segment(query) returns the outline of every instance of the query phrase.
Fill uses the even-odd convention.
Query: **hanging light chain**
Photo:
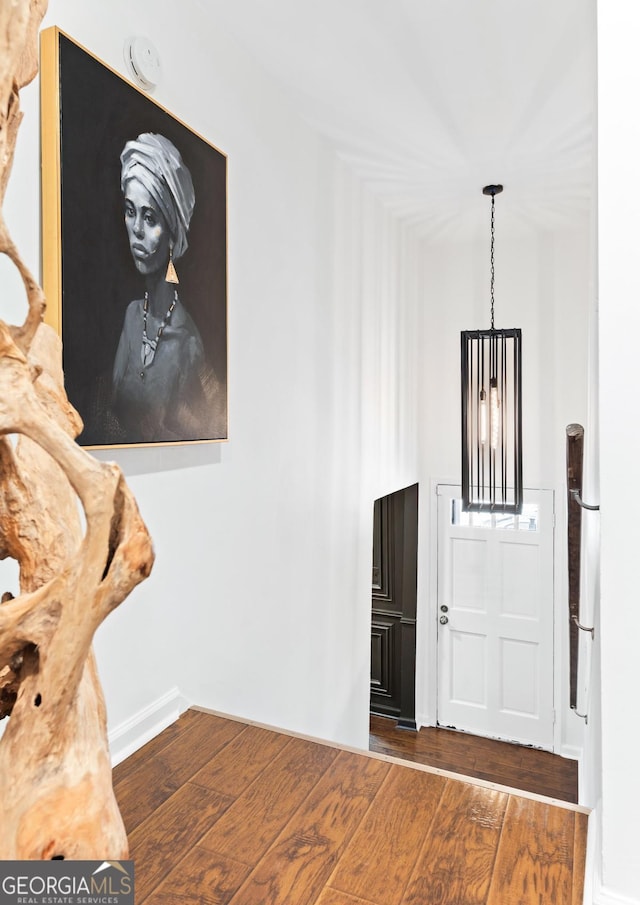
[[[484,186],[482,190],[483,194],[491,196],[491,234],[490,257],[490,271],[491,275],[490,282],[491,314],[491,330],[495,330],[494,319],[495,298],[494,294],[495,274],[494,246],[495,244],[495,195],[503,192],[503,186],[498,184]]]
[[[491,330],[494,330],[494,317],[495,297],[494,293],[495,275],[495,262],[494,255],[495,233],[495,194],[491,195],[491,231],[490,254],[490,288],[491,310]]]

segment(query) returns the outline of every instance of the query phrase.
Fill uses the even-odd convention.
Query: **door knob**
[[[440,606],[440,610],[444,613],[447,613],[448,611],[448,606],[444,604]]]
[[[440,624],[444,625],[448,623],[448,617],[445,615],[441,615],[439,620],[440,622]]]

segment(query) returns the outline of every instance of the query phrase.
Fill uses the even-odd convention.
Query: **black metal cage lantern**
[[[461,338],[462,418],[462,483],[464,511],[522,512],[521,389],[521,329],[490,330],[462,331]]]
[[[494,325],[494,224],[495,194],[502,192],[502,186],[487,186],[482,191],[491,196],[491,329],[485,330],[461,331],[462,449],[462,511],[476,512],[521,513],[523,500],[522,473],[521,347],[521,329],[496,329]]]

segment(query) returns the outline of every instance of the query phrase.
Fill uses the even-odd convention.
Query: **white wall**
[[[599,4],[598,40],[599,98],[599,240],[601,523],[602,540],[600,633],[601,637],[602,800],[598,815],[602,842],[601,889],[596,888],[596,902],[640,902],[640,860],[636,822],[640,807],[640,784],[638,780],[638,751],[640,747],[640,724],[637,718],[637,697],[640,686],[640,661],[637,654],[640,635],[640,610],[638,588],[635,477],[640,457],[640,428],[636,400],[640,306],[640,272],[636,255],[640,240],[640,182],[637,175],[640,156],[640,121],[636,113],[640,82],[640,60],[637,53],[637,39],[640,32],[640,8],[623,0],[608,0]]]
[[[512,227],[501,216],[500,195],[496,204],[496,327],[521,327],[523,332],[523,415],[524,487],[555,490],[556,523],[555,542],[556,685],[557,734],[556,749],[570,756],[579,756],[583,740],[583,724],[569,709],[568,672],[565,429],[570,422],[587,423],[588,309],[593,293],[590,262],[591,248],[588,216],[571,231],[546,233]],[[461,330],[490,327],[488,223],[489,210],[487,206],[487,230],[474,241],[435,245],[425,242],[423,249],[424,289],[421,425],[421,480],[424,487],[435,481],[460,482],[460,377],[459,336]],[[433,655],[437,617],[433,576],[422,559],[420,618],[431,640],[422,639],[419,703],[425,722],[433,722],[435,709],[435,665]],[[422,497],[421,519],[432,535],[435,530],[435,497]],[[432,536],[423,538],[433,551],[434,545]]]
[[[178,11],[172,0],[118,0],[102,5],[79,0],[51,0],[45,25],[56,24],[116,70],[123,71],[122,48],[127,35],[144,34],[158,47],[164,77],[154,97],[229,156],[229,329],[230,443],[210,446],[125,450],[99,454],[121,463],[154,539],[157,559],[152,575],[99,630],[96,647],[112,727],[119,728],[178,688],[186,700],[244,717],[356,745],[367,746],[369,685],[370,579],[373,499],[416,480],[416,257],[411,237],[363,191],[320,138],[294,116],[265,76],[228,36],[203,21],[197,6],[185,0]],[[25,121],[5,214],[26,257],[37,273],[39,260],[38,135],[38,84],[24,91]],[[20,294],[16,285],[2,314],[9,320],[21,320]]]
[[[600,514],[590,511],[584,511],[582,521],[581,624],[594,628],[594,636],[581,632],[579,655],[582,666],[578,691],[578,712],[586,715],[584,746],[579,779],[580,802],[592,808],[598,808],[602,793],[601,726],[601,631],[600,608]],[[588,410],[586,426],[583,483],[583,498],[587,503],[598,504],[601,497],[600,482],[599,360],[598,277],[598,215],[597,204],[592,214],[591,233],[592,252],[591,257],[592,290],[589,323]],[[594,160],[594,185],[597,185],[597,156]]]

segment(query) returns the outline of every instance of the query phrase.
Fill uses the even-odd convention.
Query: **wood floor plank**
[[[371,901],[354,897],[346,893],[326,887],[325,888],[317,901],[316,905],[371,905]]]
[[[207,719],[196,719],[188,731],[177,736],[154,757],[138,762],[136,769],[125,774],[124,778],[114,784],[114,789],[127,832],[131,833],[135,828],[187,781],[207,762],[243,730],[244,724],[204,714],[200,714]]]
[[[550,798],[566,801],[568,796],[566,785],[554,786],[550,781],[543,778],[533,776],[529,773],[511,771],[502,773],[500,784],[515,789],[524,789],[529,792]],[[477,769],[472,774],[473,778],[495,783],[495,772]]]
[[[234,738],[224,749],[205,764],[193,777],[191,781],[234,797],[239,797],[256,778],[277,756],[288,743],[289,737],[279,733],[248,725],[244,731]]]
[[[175,739],[182,734],[188,734],[191,728],[198,722],[201,715],[192,710],[186,710],[179,718],[151,740],[119,764],[113,770],[113,779],[114,785],[122,781],[142,765],[155,757]]]
[[[136,899],[144,900],[166,876],[180,859],[189,851],[228,808],[233,799],[212,790],[204,797],[202,787],[186,782],[129,836],[131,855],[136,865]]]
[[[506,755],[500,756],[491,752],[484,755],[477,755],[475,762],[475,767],[480,768],[488,772],[496,773],[501,770],[504,774],[522,774],[549,775],[549,771],[545,769],[539,769],[532,765],[526,765],[522,763],[522,759],[519,753],[514,755],[512,760]]]
[[[387,763],[356,754],[342,752],[288,823],[279,837],[231,901],[230,905],[311,905],[316,901],[340,857],[348,841],[364,817],[390,768]]]
[[[354,836],[329,882],[330,887],[355,896],[390,905],[399,905],[432,819],[447,783],[446,778],[430,773],[419,773],[407,768],[394,766],[364,819]]]
[[[577,762],[545,751],[525,746],[435,727],[423,727],[417,732],[398,730],[394,720],[373,715],[370,719],[370,750],[460,774],[574,803],[578,801],[578,779]]]
[[[509,794],[465,783],[449,780],[434,817],[429,833],[402,901],[402,905],[485,905],[489,888]]]
[[[575,813],[573,868],[572,905],[583,905],[585,874],[586,849],[587,845],[588,819],[586,814]]]
[[[338,750],[296,738],[290,738],[281,753],[273,760],[267,775],[261,775],[231,806],[224,816],[200,842],[202,847],[217,854],[227,855],[234,859],[253,866],[269,847],[295,811],[338,756]]]
[[[144,901],[136,899],[142,905],[225,905],[246,878],[252,868],[227,857],[214,855],[197,846],[188,852],[185,857]]]
[[[529,761],[520,754],[514,756],[513,761],[509,761],[506,755],[499,756],[493,755],[483,757],[478,756],[474,767],[499,776],[499,773],[520,776],[526,781],[529,776],[539,781],[548,781],[557,784],[566,782],[570,778],[578,777],[573,762],[569,762],[570,769],[566,772],[562,769],[563,765],[557,763],[550,763],[545,760]]]
[[[532,903],[552,903],[556,905],[571,905],[575,812],[550,806],[542,802],[510,796],[503,825],[487,905],[528,905]]]
[[[545,766],[555,769],[564,767],[568,772],[572,774],[577,771],[577,761],[570,758],[560,758],[557,754],[532,747],[526,746],[515,746],[519,748],[521,760],[524,765],[530,765]]]

